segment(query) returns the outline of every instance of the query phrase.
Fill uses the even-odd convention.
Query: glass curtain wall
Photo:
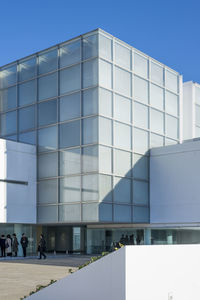
[[[113,37],[100,30],[98,30],[41,52],[0,69],[0,135],[4,138],[37,145],[38,157],[38,223],[113,222],[118,223],[149,222],[149,148],[179,142],[179,78],[178,74]]]

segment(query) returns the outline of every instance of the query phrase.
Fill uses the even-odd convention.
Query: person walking
[[[4,234],[2,234],[0,240],[1,253],[1,257],[5,257],[6,256],[5,249],[5,243],[6,239]]]
[[[15,232],[13,235],[12,250],[14,252],[14,256],[17,257],[18,249],[18,245],[19,245]]]
[[[6,255],[11,257],[12,255],[12,242],[10,234],[8,234],[5,242],[5,247]]]
[[[40,252],[40,256],[39,259],[42,259],[42,255],[43,256],[45,260],[46,258],[46,256],[44,252],[46,251],[46,242],[42,233],[40,236],[40,239],[38,247],[38,251]]]
[[[23,233],[20,241],[23,251],[23,256],[26,257],[26,249],[28,245],[28,239],[24,233]]]

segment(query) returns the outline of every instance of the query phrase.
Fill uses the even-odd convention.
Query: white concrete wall
[[[130,246],[126,247],[126,300],[200,300],[200,282],[199,278],[200,262],[199,257],[200,249],[200,245],[172,245],[168,246],[164,245],[162,246]]]
[[[200,141],[195,141],[193,142],[186,142],[182,144],[169,146],[161,148],[155,148],[151,150],[150,165],[150,223],[200,223]]]
[[[182,127],[183,125],[182,132],[182,136],[183,140],[191,139],[195,137],[195,107],[194,102],[195,104],[194,95],[194,83],[191,81],[183,83],[183,102],[182,121]]]
[[[199,278],[200,262],[199,256],[200,250],[200,245],[180,245],[160,246],[127,246],[74,273],[60,280],[54,284],[26,298],[30,300],[45,300],[43,299],[53,300],[57,299],[62,300],[143,300],[200,300],[200,282]]]
[[[0,190],[1,194],[0,203],[0,222],[15,223],[36,223],[36,150],[35,146],[15,142],[11,141],[7,141],[0,139],[0,160],[2,167],[0,170],[0,179],[8,180],[23,181],[28,182],[28,185],[24,185],[11,183],[6,183],[0,182]]]
[[[110,255],[108,255],[84,268],[60,280],[54,284],[27,298],[32,300],[42,299],[55,300],[57,299],[62,300],[66,299],[73,300],[125,300],[125,248],[124,248],[117,251]],[[52,276],[53,279],[53,273]]]

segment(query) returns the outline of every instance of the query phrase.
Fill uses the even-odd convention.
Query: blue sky
[[[0,65],[6,64],[12,61],[23,57],[96,28],[99,27],[119,38],[183,74],[184,81],[191,80],[200,83],[200,1],[196,0],[192,0],[188,1],[184,0],[123,0],[103,0],[99,1],[91,0],[74,1],[64,0],[2,0],[0,3]]]

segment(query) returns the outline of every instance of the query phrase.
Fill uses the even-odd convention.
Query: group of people
[[[3,233],[0,238],[1,257],[10,256],[10,257],[14,255],[16,257],[17,257],[19,244],[17,237],[15,233],[13,233],[12,238],[10,234],[9,233],[6,237]],[[26,250],[28,246],[28,239],[24,233],[23,233],[21,238],[20,243],[22,247],[23,252],[23,256],[26,257]]]
[[[10,257],[15,256],[13,257],[17,257],[18,254],[19,244],[17,237],[15,233],[13,233],[12,238],[10,234],[9,233],[6,237],[3,233],[0,238],[1,257],[6,257],[6,256]],[[40,235],[40,240],[38,245],[39,259],[42,259],[42,256],[45,260],[46,258],[46,253],[45,255],[46,247],[46,242],[44,238],[43,234]],[[28,245],[28,239],[24,233],[23,232],[20,242],[23,252],[23,256],[26,257],[26,252]]]

